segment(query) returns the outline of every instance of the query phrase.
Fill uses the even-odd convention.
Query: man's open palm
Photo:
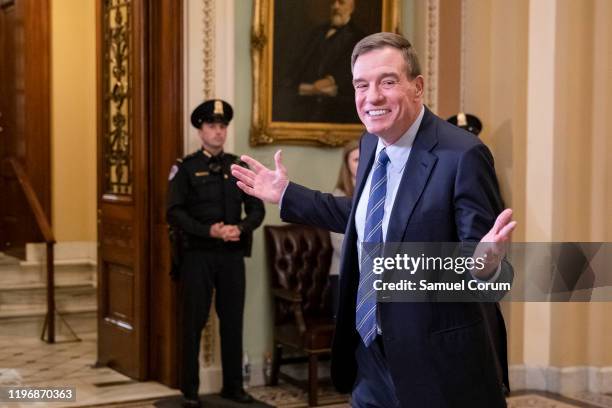
[[[246,168],[238,165],[232,165],[231,169],[232,175],[238,179],[237,186],[246,193],[269,203],[278,204],[285,189],[288,184],[287,170],[282,163],[282,154],[279,149],[274,156],[275,166],[274,170],[269,169],[259,162],[251,157],[246,155],[241,156],[241,159],[248,164],[250,168]]]
[[[492,228],[481,240],[477,246],[473,258],[484,258],[486,261],[483,270],[473,272],[474,277],[485,280],[489,278],[494,270],[499,266],[506,253],[506,245],[511,239],[512,233],[518,223],[512,220],[512,209],[504,209],[498,216]]]

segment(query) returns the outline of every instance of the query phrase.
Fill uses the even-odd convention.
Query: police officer
[[[479,118],[471,114],[467,114],[463,112],[460,112],[456,115],[452,116],[447,119],[448,122],[454,125],[466,130],[471,133],[478,136],[482,129],[482,123]]]
[[[182,368],[180,384],[185,399],[183,405],[198,408],[199,368],[198,360],[201,333],[207,321],[214,287],[216,291],[215,304],[220,323],[221,351],[223,374],[223,384],[222,397],[243,403],[253,402],[253,398],[244,391],[242,375],[242,334],[245,291],[245,277],[244,256],[250,256],[252,231],[262,223],[265,213],[263,204],[260,200],[245,194],[236,185],[236,179],[231,175],[230,166],[237,163],[243,165],[236,156],[222,151],[227,135],[227,127],[233,116],[233,109],[227,102],[218,99],[204,101],[192,112],[191,123],[198,131],[203,148],[179,160],[170,171],[167,210],[167,219],[172,229],[179,231],[185,242],[178,268],[182,315]]]

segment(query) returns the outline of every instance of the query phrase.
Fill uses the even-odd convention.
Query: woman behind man
[[[359,147],[358,140],[352,140],[345,145],[343,152],[343,159],[340,170],[337,183],[333,192],[334,196],[343,196],[352,197],[355,185],[356,175],[359,158]],[[332,295],[332,300],[333,314],[335,319],[338,303],[338,293],[339,265],[344,235],[339,233],[330,232],[330,237],[333,250],[329,276]]]

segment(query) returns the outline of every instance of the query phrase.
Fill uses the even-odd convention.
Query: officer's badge
[[[178,171],[179,170],[177,165],[173,165],[170,171],[168,179],[170,181],[174,178]]]
[[[223,102],[220,100],[215,100],[214,105],[214,110],[213,115],[217,115],[224,116]]]

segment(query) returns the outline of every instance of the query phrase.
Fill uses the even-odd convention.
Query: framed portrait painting
[[[350,60],[354,45],[365,36],[380,31],[397,31],[399,10],[397,0],[254,0],[251,47],[253,70],[253,102],[250,140],[252,145],[278,143],[315,144],[337,146],[357,137],[364,131],[355,109]]]

